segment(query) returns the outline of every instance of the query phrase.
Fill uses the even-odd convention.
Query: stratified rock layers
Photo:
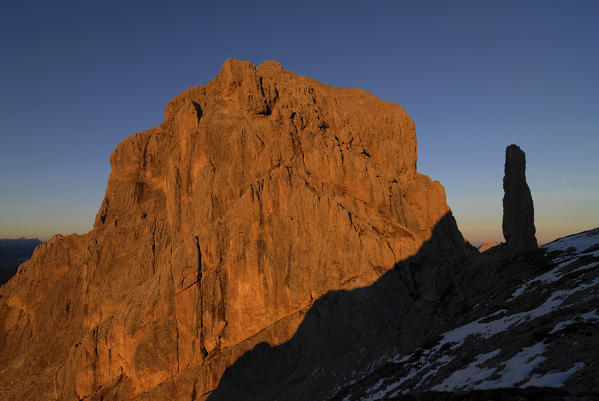
[[[503,183],[504,192],[503,205],[503,232],[507,246],[517,252],[526,252],[537,248],[537,241],[535,236],[534,215],[534,208],[531,193],[526,181],[526,174],[525,176],[526,164],[525,154],[517,145],[513,144],[506,148],[506,152],[505,173]]]
[[[307,310],[327,291],[369,286],[399,261],[415,254],[444,216],[450,216],[442,186],[416,171],[416,142],[414,124],[401,106],[379,100],[363,90],[333,88],[285,70],[277,62],[267,62],[257,67],[248,62],[228,60],[211,83],[186,90],[168,104],[162,125],[124,140],[110,157],[112,169],[104,199],[90,234],[55,237],[38,247],[30,261],[0,291],[0,398],[7,400],[44,399],[158,399],[168,393],[168,399],[197,399],[216,387],[224,370],[259,341],[278,346],[292,337]],[[462,249],[465,245],[452,217],[443,221],[441,244],[444,249]]]

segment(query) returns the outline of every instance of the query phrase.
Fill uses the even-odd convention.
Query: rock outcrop
[[[534,215],[534,208],[531,193],[526,181],[526,174],[525,176],[526,164],[525,154],[517,145],[513,144],[506,148],[506,152],[505,173],[503,181],[504,194],[503,203],[503,232],[507,246],[516,252],[526,252],[537,248],[537,241],[535,236]]]
[[[33,256],[0,291],[0,398],[7,400],[51,399],[70,400],[98,400],[205,399],[217,387],[225,370],[260,343],[275,347],[290,341],[312,308],[321,312],[301,333],[332,332],[327,313],[352,319],[351,307],[364,305],[368,318],[352,321],[353,328],[327,349],[306,347],[306,342],[287,348],[281,359],[291,374],[334,355],[351,353],[365,341],[384,343],[384,338],[409,351],[426,339],[425,323],[433,304],[446,289],[444,264],[437,263],[470,253],[446,204],[443,186],[416,171],[416,141],[414,123],[402,108],[358,89],[337,89],[295,74],[270,61],[256,67],[248,62],[228,60],[213,82],[184,91],[168,103],[163,124],[122,141],[110,158],[112,172],[92,231],[86,235],[56,236],[38,247]],[[388,299],[395,304],[378,306],[377,302]]]

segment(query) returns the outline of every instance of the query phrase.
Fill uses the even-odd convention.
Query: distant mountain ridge
[[[500,244],[501,243],[493,240],[483,240],[481,244],[478,248],[479,252],[484,252]]]
[[[42,243],[39,239],[30,239],[22,237],[23,238],[11,239],[0,238],[0,285],[6,283],[16,272],[19,265],[29,259],[33,253],[35,247]]]
[[[0,248],[34,248],[43,242],[36,238],[29,238],[21,237],[19,238],[0,238]]]

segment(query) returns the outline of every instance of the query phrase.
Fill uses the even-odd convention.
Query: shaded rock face
[[[92,231],[86,235],[56,236],[37,248],[33,256],[0,291],[0,387],[3,399],[88,399],[185,400],[206,398],[217,386],[225,370],[260,343],[273,347],[289,342],[316,303],[331,291],[351,291],[378,283],[384,275],[388,279],[366,295],[342,300],[342,305],[369,305],[379,296],[391,302],[377,318],[358,320],[334,353],[357,352],[361,330],[366,330],[371,344],[391,333],[396,345],[409,350],[423,342],[424,318],[444,289],[444,264],[433,263],[470,253],[445,202],[443,186],[416,171],[416,141],[414,123],[400,106],[379,100],[363,90],[333,88],[285,70],[277,62],[267,62],[257,67],[248,62],[228,60],[213,82],[186,90],[168,103],[163,124],[125,139],[110,157],[112,172]],[[301,347],[293,347],[282,356],[287,375],[323,361]],[[330,319],[319,319],[307,326],[326,333]],[[341,304],[323,300],[332,315]],[[398,262],[412,260],[398,269]]]
[[[503,205],[503,233],[508,247],[517,252],[526,252],[537,248],[537,241],[535,236],[534,215],[534,208],[531,193],[526,181],[525,171],[526,167],[525,153],[516,145],[512,144],[506,148],[506,152],[505,173],[503,183],[504,192]]]

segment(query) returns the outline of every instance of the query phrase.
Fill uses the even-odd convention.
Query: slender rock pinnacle
[[[526,252],[537,248],[537,241],[535,236],[534,215],[534,208],[531,193],[526,181],[525,171],[526,167],[525,153],[516,145],[512,144],[506,148],[506,152],[505,173],[503,183],[504,192],[503,205],[503,233],[508,247],[517,252]]]

